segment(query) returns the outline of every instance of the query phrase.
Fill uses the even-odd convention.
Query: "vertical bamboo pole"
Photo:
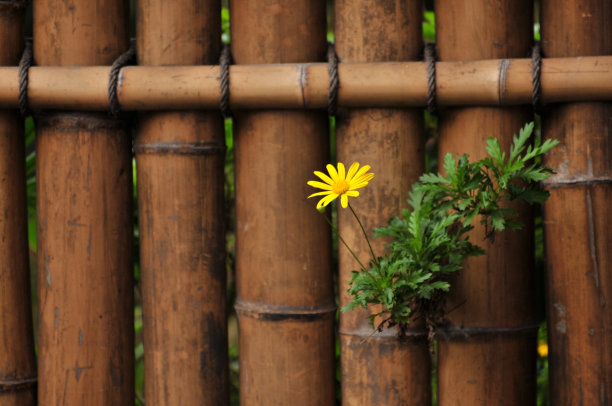
[[[135,147],[137,162],[145,357],[145,398],[148,405],[222,405],[228,402],[228,364],[226,314],[226,293],[223,181],[225,145],[222,118],[218,111],[141,113],[139,117],[140,124]],[[220,3],[215,0],[192,1],[138,0],[137,19],[138,58],[141,65],[192,65],[217,63],[220,43]]]
[[[24,132],[23,119],[17,111],[2,110],[0,116],[0,194],[0,243],[0,406],[13,406],[34,405],[36,393],[36,366],[33,340],[27,241],[27,213],[26,209]],[[0,45],[0,65],[5,66],[17,65],[23,48],[23,29],[25,1],[0,2],[0,37],[5,39]]]
[[[546,184],[551,196],[544,206],[544,217],[548,278],[548,320],[551,405],[609,405],[612,401],[612,319],[610,307],[612,299],[612,217],[609,212],[612,195],[612,103],[569,103],[549,107],[543,119],[543,137],[560,139],[561,145],[550,153],[545,162],[557,172]],[[568,57],[612,54],[612,3],[592,0],[588,1],[542,1],[541,18],[543,53],[548,57]]]
[[[337,150],[338,160],[348,166],[354,161],[371,166],[375,177],[367,188],[351,203],[372,239],[371,229],[385,224],[405,207],[410,188],[424,170],[423,125],[423,112],[419,109],[341,109],[336,117]],[[398,339],[396,330],[373,334],[365,311],[353,311],[340,316],[339,332],[341,349],[342,401],[344,405],[384,404],[425,405],[430,403],[431,393],[430,380],[430,363],[425,331],[422,326],[414,326],[406,339]],[[335,29],[336,49],[340,62],[356,62],[405,61],[418,59],[422,43],[421,33],[422,5],[420,1],[408,0],[380,2],[337,0],[335,4]],[[339,209],[339,232],[364,264],[370,260],[370,251],[358,225],[349,210]],[[339,289],[341,306],[351,300],[346,292],[352,271],[357,265],[349,252],[341,246],[339,256]],[[382,254],[386,241],[372,240],[376,254]]]
[[[106,114],[74,113],[44,113],[37,117],[37,188],[39,304],[39,405],[122,405],[134,402],[133,377],[133,308],[132,277],[132,184],[130,136],[123,121],[109,119]],[[126,1],[42,0],[34,3],[34,55],[37,65],[108,65],[128,47]]]
[[[305,198],[311,192],[306,184],[328,161],[329,150],[326,113],[318,111],[262,111],[237,113],[235,118],[236,202],[237,230],[237,297],[236,308],[239,320],[240,370],[241,404],[249,405],[332,405],[334,401],[334,366],[333,343],[334,302],[330,262],[330,230],[324,219],[315,209],[316,202]],[[231,2],[232,51],[236,64],[311,62],[325,60],[325,0],[244,0]]]
[[[532,217],[529,207],[513,205],[519,212],[519,220],[526,225],[521,231],[508,231],[496,234],[494,241],[485,241],[483,227],[478,224],[471,235],[472,241],[486,249],[487,255],[466,260],[463,270],[453,279],[446,317],[451,324],[440,331],[439,352],[439,405],[468,404],[472,405],[535,404],[535,349],[536,315],[532,269],[533,258]],[[441,61],[523,57],[529,54],[533,39],[532,2],[528,0],[478,1],[458,1],[439,0],[435,2],[437,30],[437,50]],[[467,152],[473,160],[486,156],[485,147],[486,138],[496,136],[504,148],[508,148],[515,133],[531,118],[529,107],[505,108],[473,108],[449,109],[440,116],[440,158],[449,151],[457,155]],[[500,78],[507,67],[500,62]]]

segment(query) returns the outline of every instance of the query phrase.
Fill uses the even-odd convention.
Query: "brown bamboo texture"
[[[17,110],[0,110],[0,191],[0,270],[0,406],[31,406],[36,404],[36,365],[33,340],[28,253],[25,165],[25,152],[23,119]],[[23,47],[22,33],[24,20],[25,2],[1,2],[0,7],[0,37],[4,39],[0,45],[0,64],[13,65],[18,63]]]
[[[175,112],[144,112],[139,115],[139,127],[134,148],[137,162],[145,359],[145,398],[148,405],[223,405],[228,403],[228,370],[224,212],[224,168],[225,146],[222,118],[217,111],[190,111]],[[138,0],[137,45],[139,63],[150,66],[195,65],[218,61],[220,38],[220,3],[214,0],[192,1]]]
[[[612,196],[612,103],[603,103],[571,103],[554,105],[544,111],[542,122],[543,137],[558,139],[561,143],[544,161],[558,173],[546,181],[546,189],[552,194],[544,206],[544,218],[548,284],[548,327],[550,374],[550,404],[564,406],[581,404],[598,406],[609,405],[612,401],[612,315],[610,308],[612,298],[612,217],[609,212]],[[564,1],[542,1],[541,24],[543,51],[550,57],[567,57],[612,54],[612,3],[597,1]]]
[[[337,159],[347,165],[355,161],[372,167],[375,177],[359,196],[350,202],[362,221],[377,255],[382,255],[386,241],[373,239],[372,229],[385,223],[405,206],[410,186],[424,172],[423,121],[423,110],[388,108],[341,108],[336,115]],[[407,339],[398,339],[396,330],[373,334],[366,311],[356,310],[340,315],[339,330],[342,379],[342,405],[381,405],[385,404],[424,405],[431,403],[430,362],[425,330],[421,324],[410,329]],[[420,18],[422,11],[420,0],[380,2],[337,0],[335,4],[335,29],[336,49],[340,63],[404,62],[418,59],[422,41]],[[360,227],[349,210],[338,208],[339,233],[364,264],[369,262],[371,254]],[[340,306],[350,302],[350,296],[346,292],[352,271],[359,266],[347,249],[339,247],[339,280]],[[340,75],[340,88],[343,89],[345,76]]]
[[[327,64],[311,62],[258,65],[235,65],[230,67],[230,102],[233,109],[281,108],[286,109],[318,109],[327,107],[329,82]],[[532,67],[530,59],[504,59],[461,61],[440,61],[436,63],[436,98],[438,106],[476,105],[499,106],[530,104],[532,100]],[[220,96],[219,66],[128,66],[121,69],[117,96],[123,110],[212,109],[218,108]],[[427,98],[427,75],[425,62],[359,62],[348,63],[341,61],[338,67],[340,82],[338,101],[340,107],[425,107]],[[35,66],[30,69],[29,98],[32,107],[42,109],[66,109],[107,110],[109,106],[107,88],[109,67],[45,67]],[[569,101],[609,100],[612,98],[612,55],[585,57],[545,58],[542,62],[541,77],[542,103]],[[0,67],[0,107],[16,108],[18,99],[18,73],[16,67]]]
[[[235,112],[234,126],[235,148],[237,238],[237,294],[236,309],[239,323],[240,393],[242,405],[333,405],[335,368],[333,339],[335,310],[332,281],[330,229],[324,219],[315,209],[316,202],[305,199],[309,192],[306,182],[314,176],[313,171],[324,167],[329,158],[328,121],[324,111],[286,111]],[[325,60],[325,0],[243,0],[230,2],[232,50],[236,64],[301,63]]]
[[[535,338],[537,330],[532,269],[533,255],[533,232],[531,212],[529,207],[513,204],[524,226],[522,230],[496,233],[494,240],[486,240],[484,227],[478,222],[470,237],[471,241],[486,249],[488,254],[466,260],[463,268],[453,280],[446,306],[448,325],[439,329],[439,382],[438,393],[440,406],[463,404],[476,405],[531,405],[535,403]],[[533,4],[528,0],[506,0],[493,3],[485,0],[462,2],[439,0],[435,2],[437,28],[437,51],[441,61],[499,58],[514,58],[529,54],[533,36],[531,19]],[[473,107],[448,109],[440,115],[440,128],[439,161],[448,151],[456,155],[468,153],[474,161],[485,156],[486,139],[491,136],[498,137],[503,148],[507,150],[515,133],[528,121],[532,121],[531,108],[483,108]]]
[[[62,113],[42,113],[36,117],[37,163],[38,266],[39,318],[39,405],[126,405],[134,402],[132,244],[132,177],[130,136],[123,121],[109,119],[107,114],[66,112]],[[38,65],[108,65],[128,47],[126,1],[76,1],[42,0],[34,3],[34,57]]]

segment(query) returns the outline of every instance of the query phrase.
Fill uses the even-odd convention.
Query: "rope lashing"
[[[108,95],[110,107],[110,114],[114,117],[118,117],[121,111],[120,105],[118,100],[117,91],[119,73],[122,67],[135,60],[136,58],[136,42],[133,38],[130,43],[130,48],[116,59],[113,63],[109,72],[108,89]]]
[[[427,105],[429,113],[434,114],[437,112],[436,92],[436,58],[435,43],[426,43],[424,47],[424,58],[426,63],[427,79],[428,90],[427,93]]]
[[[337,111],[337,102],[339,85],[338,66],[338,58],[335,49],[334,44],[330,42],[328,45],[327,57],[328,61],[329,83],[328,102],[328,114],[331,116],[335,116]]]
[[[227,44],[223,44],[219,61],[220,67],[220,88],[221,92],[220,99],[220,109],[224,118],[229,118],[233,116],[229,105],[230,99],[230,91],[229,87],[230,81],[229,72],[229,68],[232,63],[231,47]]]
[[[534,110],[536,113],[540,111],[542,107],[541,98],[541,68],[542,60],[541,47],[540,42],[536,42],[533,47],[531,56],[532,74],[532,103]]]
[[[26,38],[24,50],[19,63],[19,68],[18,72],[19,76],[19,107],[21,114],[25,117],[31,114],[29,106],[27,91],[28,91],[29,75],[28,77],[29,69],[33,63],[33,47],[31,38]]]

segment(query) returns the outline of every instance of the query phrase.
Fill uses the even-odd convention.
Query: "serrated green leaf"
[[[502,154],[500,145],[498,140],[492,137],[491,137],[487,139],[486,146],[486,150],[489,155],[490,156],[497,162],[503,162],[505,159],[504,154]]]
[[[454,178],[457,166],[457,163],[451,153],[447,153],[444,157],[443,163],[443,167],[446,173],[446,175],[449,179],[453,179]]]
[[[494,213],[491,217],[491,223],[493,227],[496,231],[501,231],[505,229],[505,225],[506,221],[503,216],[497,213]]]

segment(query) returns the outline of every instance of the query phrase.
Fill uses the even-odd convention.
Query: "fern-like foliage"
[[[508,201],[519,200],[529,204],[542,203],[547,199],[549,193],[540,189],[537,182],[547,178],[554,172],[540,164],[542,155],[558,144],[558,140],[548,140],[541,145],[537,139],[532,145],[528,143],[534,127],[530,122],[513,138],[513,144],[507,154],[501,151],[500,143],[494,138],[488,138],[486,149],[489,156],[476,162],[469,162],[469,155],[463,155],[457,161],[450,153],[444,157],[443,164],[445,175],[432,173],[421,176],[419,182],[414,184],[408,202],[411,208],[403,210],[400,216],[391,219],[386,226],[375,229],[375,236],[389,236],[392,241],[388,246],[388,254],[370,261],[368,269],[353,271],[348,292],[352,297],[352,301],[341,309],[346,311],[359,307],[366,308],[370,305],[381,305],[382,311],[369,316],[373,327],[376,316],[382,316],[382,322],[376,327],[381,328],[385,325],[407,326],[417,310],[424,312],[439,311],[444,294],[450,289],[449,275],[461,269],[464,258],[485,254],[484,250],[471,242],[467,234],[473,228],[472,224],[477,215],[485,226],[488,238],[492,238],[495,231],[520,228],[521,224],[515,220],[517,213],[501,203]]]

